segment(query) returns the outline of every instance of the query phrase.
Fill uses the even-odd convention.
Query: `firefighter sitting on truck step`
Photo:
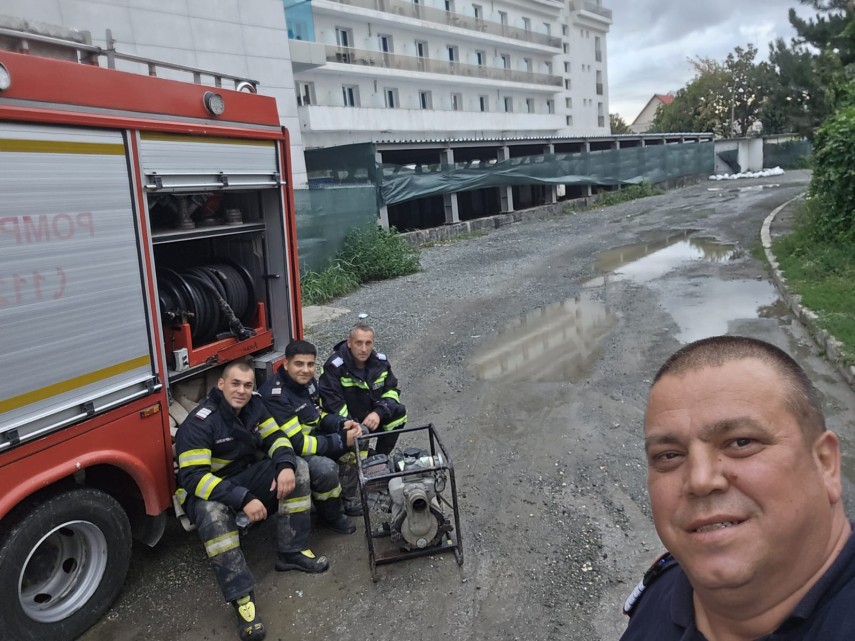
[[[359,423],[336,414],[330,414],[319,409],[319,394],[315,373],[317,350],[312,343],[302,340],[295,340],[286,345],[284,364],[280,365],[274,375],[260,387],[259,393],[273,416],[288,436],[297,454],[305,459],[309,467],[312,497],[320,523],[325,527],[337,533],[348,534],[355,532],[356,527],[343,512],[337,459],[348,452],[361,430]]]
[[[223,595],[236,608],[239,637],[244,641],[259,641],[265,638],[265,630],[257,611],[254,596],[254,579],[241,550],[236,515],[247,516],[250,523],[267,519],[269,509],[276,510],[277,571],[296,569],[308,572],[323,572],[329,567],[326,557],[316,557],[308,547],[310,519],[309,473],[307,463],[295,455],[289,440],[253,389],[255,382],[254,369],[245,361],[234,361],[224,367],[216,388],[212,388],[206,400],[194,409],[178,429],[175,440],[179,467],[177,493],[189,518],[196,526],[207,552]]]
[[[400,401],[398,382],[385,355],[374,351],[375,330],[365,321],[358,321],[349,331],[348,338],[335,345],[333,353],[324,364],[319,383],[322,407],[325,411],[356,420],[372,432],[379,430],[386,432],[403,428],[407,420],[406,408]],[[344,463],[341,470],[345,508],[350,514],[361,514],[361,503],[356,499],[357,477],[354,459],[350,464]],[[397,442],[397,433],[377,438],[376,452],[389,455]]]

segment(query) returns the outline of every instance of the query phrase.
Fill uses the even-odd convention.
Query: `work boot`
[[[356,526],[344,513],[339,513],[334,517],[329,519],[321,517],[319,519],[321,525],[327,529],[339,534],[352,534],[357,530]]]
[[[361,500],[357,497],[353,498],[342,497],[342,505],[344,513],[349,516],[361,516],[363,513],[363,508]]]
[[[266,636],[266,630],[256,610],[253,596],[251,593],[232,602],[235,608],[238,621],[238,633],[241,641],[263,641]]]
[[[292,570],[298,570],[309,573],[320,573],[326,571],[329,566],[328,559],[324,556],[316,557],[310,548],[299,552],[278,553],[275,565],[275,570],[281,572]]]

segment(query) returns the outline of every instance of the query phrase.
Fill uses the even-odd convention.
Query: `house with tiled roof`
[[[663,105],[667,105],[672,103],[674,98],[673,94],[654,94],[629,127],[633,133],[643,133],[649,130],[652,124],[658,109]]]

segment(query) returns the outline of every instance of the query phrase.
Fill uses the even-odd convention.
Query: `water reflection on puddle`
[[[741,319],[757,319],[759,308],[773,305],[778,297],[777,290],[769,282],[753,280],[724,280],[713,277],[673,278],[663,281],[656,280],[678,267],[693,261],[722,263],[734,258],[736,250],[733,245],[723,244],[709,238],[691,238],[692,231],[685,231],[654,241],[615,248],[600,254],[594,264],[595,269],[605,274],[586,282],[585,287],[600,287],[618,280],[629,280],[646,284],[659,292],[659,300],[681,329],[676,337],[684,342],[728,332],[728,322]]]
[[[601,303],[593,300],[586,294],[528,312],[508,325],[472,360],[476,376],[483,380],[495,380],[513,372],[515,379],[521,378],[530,381],[576,381],[584,378],[590,365],[597,359],[602,342],[616,323],[616,317]]]

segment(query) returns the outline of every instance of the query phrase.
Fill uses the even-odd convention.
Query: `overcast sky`
[[[676,92],[694,77],[694,73],[687,59],[699,56],[722,60],[737,46],[755,45],[759,51],[756,61],[768,59],[768,43],[780,36],[788,40],[796,35],[788,20],[788,8],[796,8],[800,15],[813,16],[816,12],[794,0],[604,0],[602,5],[613,10],[613,23],[607,37],[610,112],[620,114],[629,125],[654,93]]]

